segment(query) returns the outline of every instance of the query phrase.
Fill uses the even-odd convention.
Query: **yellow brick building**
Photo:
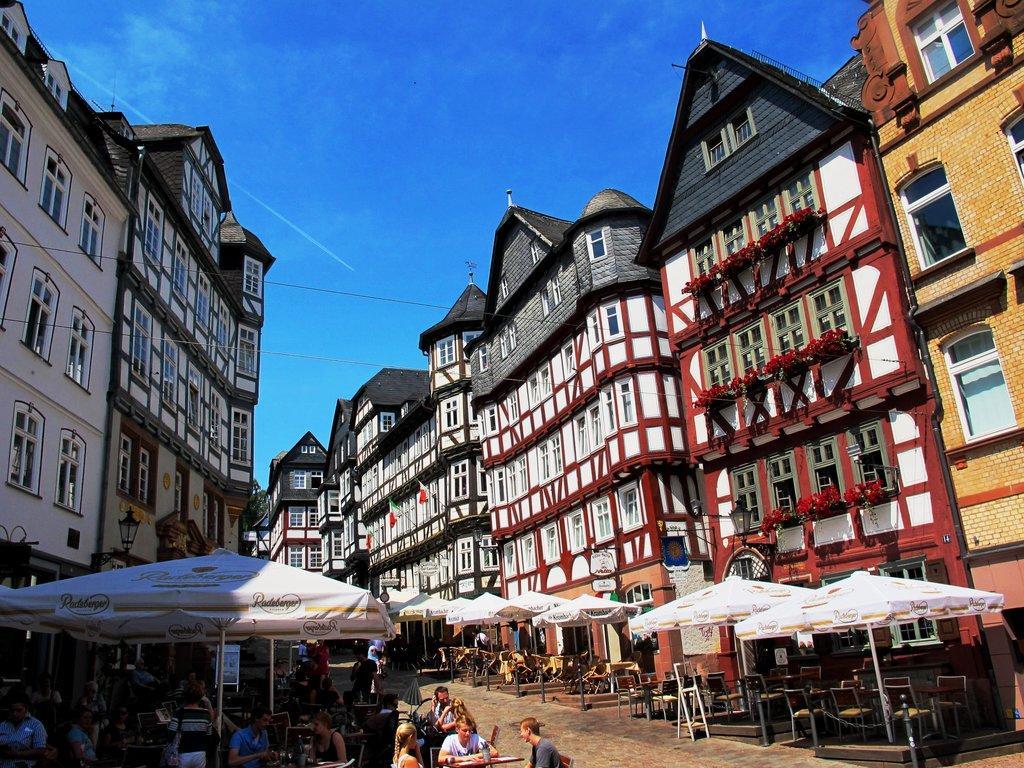
[[[962,546],[976,587],[1004,592],[1008,602],[1004,615],[983,618],[1003,709],[1018,728],[1024,727],[1024,413],[1024,173],[1024,7],[1005,0],[875,0],[861,19],[853,45],[862,55],[869,76],[861,97],[878,127],[879,149],[902,238],[917,305],[914,315],[931,358],[940,403],[941,433],[962,518]]]

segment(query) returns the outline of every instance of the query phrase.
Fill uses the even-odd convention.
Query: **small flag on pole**
[[[426,487],[423,483],[418,481],[419,483],[419,487],[418,504],[426,504],[428,500],[428,491]]]
[[[389,518],[388,516],[389,527],[394,528],[398,521],[398,516],[402,513],[400,508],[394,501],[389,499]]]
[[[367,533],[365,537],[365,549],[370,550],[372,546],[372,534]]]

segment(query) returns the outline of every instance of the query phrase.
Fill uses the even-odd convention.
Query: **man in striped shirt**
[[[172,739],[176,733],[181,733],[178,748],[181,768],[205,768],[207,749],[212,728],[210,712],[202,703],[203,692],[198,683],[191,683],[184,692],[184,706],[175,713],[168,726]]]

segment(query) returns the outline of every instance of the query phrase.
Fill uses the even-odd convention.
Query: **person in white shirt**
[[[475,731],[476,724],[463,716],[457,720],[457,731],[445,738],[438,755],[438,762],[453,765],[481,758],[486,751],[492,758],[500,756],[498,751],[479,736]]]

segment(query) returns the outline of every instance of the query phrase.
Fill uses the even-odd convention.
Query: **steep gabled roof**
[[[704,39],[694,50],[688,58],[674,121],[658,186],[651,224],[646,234],[637,258],[637,263],[648,264],[653,251],[666,239],[679,230],[666,231],[667,220],[675,201],[679,167],[682,162],[685,144],[692,138],[688,134],[691,101],[696,87],[709,77],[715,82],[715,73],[708,71],[702,60],[715,55],[731,60],[767,81],[791,93],[837,121],[865,121],[867,115],[859,105],[859,98],[850,98],[851,90],[860,88],[856,81],[862,72],[852,57],[825,83],[818,83],[796,72],[770,62],[766,57],[752,55],[717,41]]]
[[[422,333],[420,337],[419,347],[422,351],[426,352],[430,344],[439,339],[461,330],[482,329],[486,296],[476,285],[471,283],[465,289],[442,320]]]
[[[221,244],[240,245],[252,256],[262,261],[269,267],[275,260],[259,237],[239,223],[233,211],[228,211],[219,230]]]
[[[377,408],[398,407],[408,402],[423,399],[429,395],[429,375],[427,370],[395,368],[384,368],[368,380],[360,389],[352,399],[353,404],[365,397]]]
[[[222,200],[222,210],[231,210],[230,197],[224,167],[223,158],[208,126],[198,126],[194,127],[182,124],[171,123],[169,124],[141,124],[132,126],[137,139],[147,146],[147,151],[180,205],[183,195],[183,162],[181,153],[184,145],[199,137],[203,138],[214,160],[218,185]]]
[[[277,454],[271,462],[268,483],[268,489],[275,484],[283,466],[287,465],[301,467],[305,466],[314,467],[324,467],[326,451],[323,445],[311,431],[307,431],[288,451]],[[320,450],[321,454],[303,454],[300,450],[300,446],[313,442]]]

